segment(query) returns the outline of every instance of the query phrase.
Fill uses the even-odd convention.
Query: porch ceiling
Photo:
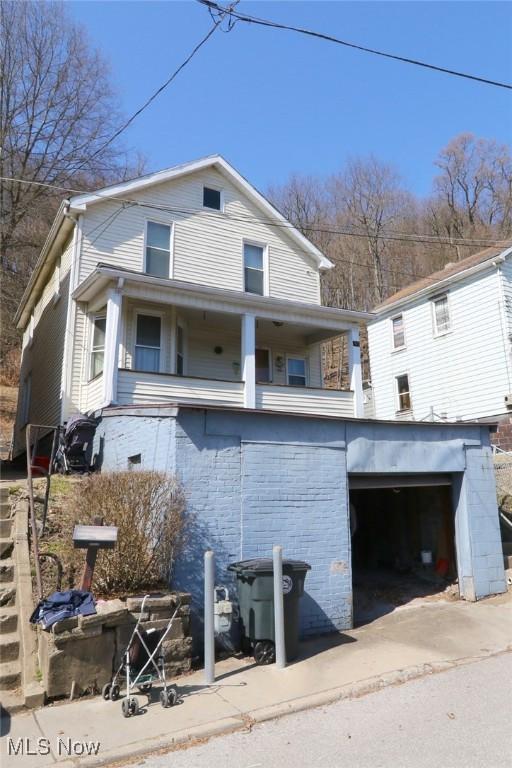
[[[369,313],[364,313],[250,294],[146,275],[128,270],[115,268],[100,264],[74,291],[73,298],[78,301],[91,303],[97,301],[108,288],[118,287],[126,297],[174,305],[202,312],[237,315],[248,313],[255,315],[261,321],[280,322],[292,324],[301,328],[301,332],[316,333],[331,331],[324,337],[328,338],[334,332],[342,332],[374,317]]]

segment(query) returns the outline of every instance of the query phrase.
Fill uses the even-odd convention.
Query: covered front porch
[[[214,405],[341,417],[363,416],[358,323],[361,313],[349,313],[335,309],[222,290],[100,267],[74,292],[87,316],[87,342],[84,346],[84,379],[80,397],[81,410],[90,412],[109,405],[145,405],[165,403]],[[346,369],[342,388],[326,387],[324,374],[325,342],[345,335]]]

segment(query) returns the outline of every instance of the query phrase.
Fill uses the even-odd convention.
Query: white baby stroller
[[[160,682],[164,685],[160,693],[160,704],[165,708],[173,706],[176,702],[179,695],[176,686],[168,686],[166,676],[162,644],[170,632],[181,605],[178,598],[176,608],[166,627],[162,630],[154,629],[145,629],[140,626],[144,613],[146,600],[151,596],[147,594],[143,599],[138,620],[123,655],[123,660],[112,680],[103,687],[102,694],[104,699],[114,701],[120,698],[120,685],[118,681],[124,677],[126,681],[126,694],[122,701],[122,711],[124,718],[139,714],[139,704],[137,698],[132,695],[135,688],[142,694],[148,694],[151,690],[154,682]]]

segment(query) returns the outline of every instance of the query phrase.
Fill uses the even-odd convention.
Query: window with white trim
[[[34,314],[32,311],[32,313],[29,320],[28,329],[28,337],[27,346],[29,347],[31,346],[33,342],[34,332],[35,322],[34,318]]]
[[[21,424],[24,425],[29,422],[30,412],[31,390],[31,386],[32,378],[31,373],[28,373],[26,377],[24,378],[22,386],[21,401],[21,411],[20,409]]]
[[[203,187],[203,207],[215,210],[222,211],[222,194],[221,190],[216,189],[208,187]]]
[[[450,330],[451,325],[449,309],[448,296],[444,295],[433,299],[432,302],[433,307],[434,329],[435,334],[438,335],[445,333]]]
[[[393,348],[396,350],[405,347],[405,333],[403,315],[398,315],[392,319]]]
[[[176,371],[177,375],[183,376],[185,368],[185,334],[184,329],[182,325],[178,323],[176,327]]]
[[[305,358],[289,357],[287,360],[287,383],[291,386],[299,386],[306,387],[306,362]]]
[[[135,363],[135,369],[139,371],[155,372],[159,372],[160,368],[161,340],[161,316],[153,315],[138,314],[136,322]]]
[[[93,318],[92,340],[91,349],[90,372],[90,378],[92,379],[99,375],[103,372],[104,364],[105,337],[106,329],[106,316],[104,315],[98,315]]]
[[[265,247],[248,243],[244,243],[243,249],[244,269],[244,291],[260,295],[264,295],[264,265]]]
[[[411,410],[411,395],[408,374],[403,374],[395,377],[396,387],[396,391],[398,411],[407,411]]]
[[[151,221],[147,222],[146,236],[145,273],[159,277],[170,278],[170,272],[171,226]]]

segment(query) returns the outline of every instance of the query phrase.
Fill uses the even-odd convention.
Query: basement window
[[[396,377],[395,382],[396,380],[397,403],[399,412],[411,410],[411,398],[408,374],[403,374]]]
[[[128,457],[127,463],[128,465],[128,470],[131,471],[140,468],[141,462],[141,453]]]

